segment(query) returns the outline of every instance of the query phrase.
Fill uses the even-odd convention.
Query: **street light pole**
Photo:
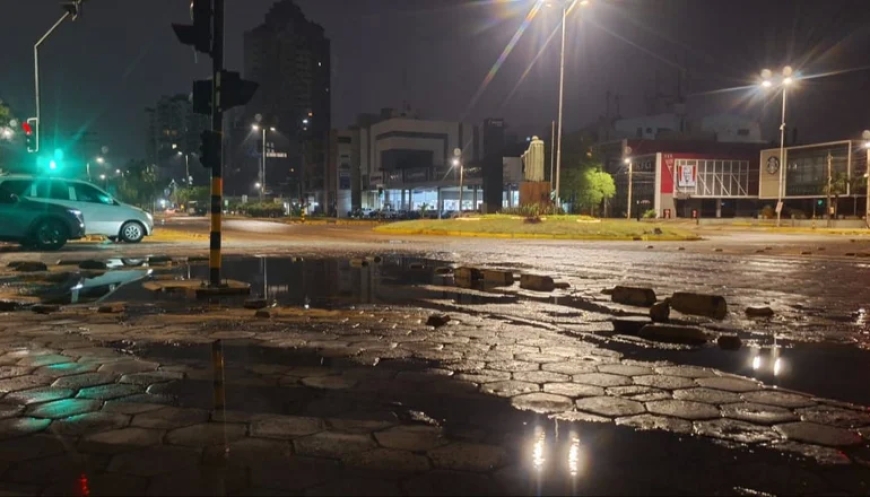
[[[34,152],[38,151],[40,142],[41,122],[40,88],[39,69],[39,47],[70,15],[70,11],[66,11],[60,18],[34,45],[33,49],[34,57],[34,71],[35,93],[36,121],[37,125],[35,130],[36,138],[35,140],[36,144]]]
[[[785,167],[784,158],[784,145],[786,126],[786,113],[787,91],[787,84],[784,84],[782,90],[782,113],[780,131],[781,131],[780,142],[779,171],[779,180],[777,212],[777,227],[781,227],[781,217],[784,206],[783,204],[784,192],[784,171]]]
[[[261,204],[264,200],[264,193],[266,182],[265,174],[266,172],[266,129],[264,125],[262,128],[262,155],[260,181],[261,185],[259,199]]]
[[[627,219],[630,220],[631,218],[632,202],[632,193],[633,171],[633,161],[629,158],[624,160],[628,166],[628,187],[627,191],[628,195],[627,200]]]
[[[560,207],[560,178],[561,162],[562,140],[563,107],[564,91],[565,52],[566,32],[566,21],[569,8],[569,4],[565,3],[563,6],[561,24],[561,41],[560,60],[558,116],[557,145],[555,171],[556,176],[554,188],[555,194],[556,208]]]
[[[865,130],[862,135],[865,140],[866,162],[865,170],[866,186],[866,198],[865,219],[865,223],[869,229],[870,227],[870,130]]]

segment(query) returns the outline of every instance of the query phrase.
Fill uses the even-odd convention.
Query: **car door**
[[[87,183],[76,181],[69,181],[70,190],[75,208],[81,210],[85,220],[87,235],[101,235],[109,237],[114,237],[118,236],[123,219],[119,219],[119,211],[114,200],[110,195]]]
[[[0,223],[0,239],[19,239],[23,237],[30,221],[33,218],[27,213],[22,212],[18,205],[18,200],[12,192],[0,185],[0,219],[3,219]]]

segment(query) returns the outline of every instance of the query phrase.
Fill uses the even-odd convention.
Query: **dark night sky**
[[[624,117],[644,112],[643,93],[653,91],[657,71],[663,92],[674,92],[678,64],[688,68],[691,81],[690,114],[730,111],[765,120],[765,133],[776,136],[779,103],[764,107],[760,96],[750,101],[748,89],[710,94],[711,90],[749,85],[761,68],[791,64],[808,74],[857,69],[870,64],[870,9],[866,0],[597,0],[593,7],[570,19],[567,46],[565,124],[567,131],[594,120],[604,112],[606,90],[621,94]],[[546,129],[557,113],[558,35],[507,103],[506,98],[557,22],[556,10],[545,9],[531,24],[479,99],[471,105],[475,92],[535,1],[531,0],[297,0],[307,17],[323,25],[333,44],[333,126],[348,126],[358,113],[401,104],[406,99],[427,118],[479,120],[489,116],[503,117],[521,132]],[[60,27],[41,49],[44,131],[68,135],[83,126],[98,135],[98,141],[123,158],[144,155],[145,109],[161,95],[189,91],[191,79],[207,76],[211,61],[202,55],[194,65],[192,51],[176,41],[169,23],[187,23],[189,0],[88,0],[83,18]],[[857,137],[870,123],[868,91],[860,91],[870,79],[870,71],[859,70],[840,75],[803,81],[787,107],[802,141]],[[32,43],[62,14],[56,0],[0,0],[5,7],[0,22],[0,95],[22,118],[33,113]],[[260,23],[272,0],[227,0],[227,68],[242,69],[242,32]]]

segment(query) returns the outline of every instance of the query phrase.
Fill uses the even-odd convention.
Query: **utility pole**
[[[628,166],[628,187],[627,191],[628,195],[627,202],[627,219],[630,220],[631,218],[632,204],[632,194],[633,172],[633,161],[630,159],[626,159]]]
[[[828,203],[827,207],[828,213],[828,228],[832,227],[831,226],[831,219],[833,212],[833,207],[831,204],[831,186],[833,182],[833,165],[834,157],[832,156],[830,151],[828,151],[828,187],[826,188],[828,196]]]
[[[555,150],[556,137],[555,132],[555,121],[551,121],[551,154],[550,169],[550,173],[551,189],[554,185],[554,172]]]

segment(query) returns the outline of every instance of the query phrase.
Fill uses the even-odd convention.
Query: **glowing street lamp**
[[[762,70],[761,75],[762,79],[761,86],[764,88],[771,88],[776,86],[782,89],[782,113],[780,131],[779,179],[778,200],[776,211],[777,215],[777,227],[781,226],[781,216],[783,208],[784,186],[784,145],[786,125],[786,115],[787,89],[795,82],[792,76],[793,72],[791,66],[784,66],[781,77],[776,82],[772,81],[772,72],[768,69]]]
[[[262,203],[264,199],[266,168],[266,135],[267,127],[264,125],[253,124],[252,128],[254,132],[261,131],[262,135],[262,158],[261,163],[260,180],[264,184],[256,183],[256,186],[259,190],[260,203]],[[276,127],[268,127],[268,130],[272,132],[276,131]]]
[[[555,193],[555,198],[557,207],[561,206],[560,195],[560,181],[562,138],[562,130],[564,99],[565,48],[566,38],[566,23],[568,12],[576,5],[583,7],[587,7],[591,4],[591,0],[561,0],[562,9],[561,30],[561,41],[560,60],[558,110],[558,122],[555,167],[555,183],[554,187]],[[552,5],[552,0],[545,0],[547,5]]]
[[[870,226],[870,130],[865,130],[862,134],[862,138],[865,140],[864,147],[866,151],[866,161],[865,176],[867,183],[865,217],[865,222],[869,228]]]

